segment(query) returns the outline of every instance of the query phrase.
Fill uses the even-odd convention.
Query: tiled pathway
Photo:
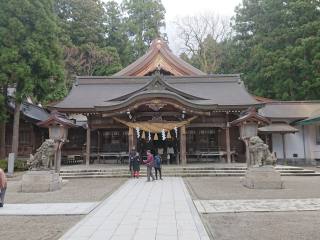
[[[114,193],[86,217],[66,233],[61,239],[66,240],[100,240],[117,239],[129,240],[133,239],[142,240],[175,240],[179,239],[188,240],[210,240],[201,221],[199,215],[181,178],[166,178],[162,181],[146,182],[144,177],[143,179],[133,179],[129,180],[119,189]]]
[[[48,203],[26,204],[7,204],[2,208],[0,208],[0,216],[3,215],[27,216],[30,215],[85,215],[91,212],[99,203],[97,202],[90,202],[86,203]]]
[[[315,198],[313,199],[264,199],[242,200],[194,200],[197,210],[201,213],[219,213],[242,212],[268,212],[291,211],[320,211],[320,198]]]

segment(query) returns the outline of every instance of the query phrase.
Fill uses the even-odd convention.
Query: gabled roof
[[[169,84],[165,81],[163,76],[161,76],[159,71],[155,71],[157,72],[153,75],[153,79],[145,84],[144,86],[137,90],[129,94],[123,95],[123,96],[112,99],[109,101],[123,101],[131,97],[135,96],[139,94],[148,93],[170,93],[168,94],[173,93],[181,96],[189,100],[209,100],[204,98],[192,95],[184,92],[176,88]]]
[[[43,108],[34,104],[30,103],[26,101],[23,101],[20,108],[22,115],[35,122],[47,120],[49,116],[49,113]],[[8,96],[8,106],[13,112],[15,108],[15,101],[14,97],[10,96]]]
[[[241,116],[233,121],[231,123],[232,126],[240,125],[246,122],[256,122],[259,124],[266,125],[270,124],[270,121],[266,118],[258,114],[255,108],[253,107],[251,108]]]
[[[320,101],[276,101],[274,102],[266,103],[264,107],[260,109],[259,108],[259,113],[264,116],[273,120],[277,120],[277,119],[294,121],[308,118],[309,117],[316,111],[320,109]]]
[[[52,111],[48,119],[45,120],[38,123],[36,124],[41,127],[46,127],[48,128],[49,126],[58,124],[68,128],[75,127],[77,127],[72,121],[68,119],[66,115],[58,112],[56,111]]]
[[[272,123],[270,125],[258,128],[258,131],[262,133],[294,133],[299,131],[299,130],[292,126],[286,123]]]
[[[62,101],[54,106],[53,108],[66,112],[92,112],[102,108],[109,109],[127,105],[132,102],[138,99],[150,99],[155,97],[164,98],[174,98],[187,104],[191,104],[196,107],[200,106],[206,109],[214,109],[227,107],[244,109],[248,107],[259,103],[247,92],[240,79],[240,75],[207,75],[205,76],[187,76],[183,77],[167,76],[161,76],[161,80],[158,76],[135,77],[78,77],[77,83],[72,89],[68,96]]]
[[[158,39],[153,40],[149,49],[146,54],[145,54],[134,62],[114,75],[118,77],[121,76],[145,76],[159,69],[163,70],[170,73],[175,76],[194,76],[205,75],[205,73],[194,67],[173,54],[164,40],[160,38],[156,38]]]

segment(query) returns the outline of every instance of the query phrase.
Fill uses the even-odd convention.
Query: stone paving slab
[[[3,208],[0,208],[0,215],[24,216],[35,215],[85,215],[91,212],[95,208],[96,208],[99,202],[88,202],[84,203],[50,203],[28,204],[5,204]]]
[[[309,199],[264,199],[242,200],[194,200],[195,205],[197,209],[200,213],[223,213],[246,212],[265,212],[298,211],[320,211],[320,198],[311,198]]]
[[[145,178],[141,179],[130,179],[120,188],[81,221],[66,233],[60,240],[80,240],[84,239],[97,240],[114,240],[118,239],[129,240],[163,240],[168,239],[181,240],[210,240],[202,223],[199,215],[194,205],[182,179],[177,177],[173,178],[166,178],[162,181],[146,182]]]

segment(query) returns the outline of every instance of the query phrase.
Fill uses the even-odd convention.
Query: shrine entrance
[[[148,136],[142,136],[141,138],[137,139],[137,146],[136,148],[143,160],[146,159],[146,151],[149,150],[155,155],[155,154],[159,154],[162,158],[163,164],[179,164],[180,148],[179,146],[180,144],[177,131],[174,130],[169,132],[164,140],[162,134],[155,133],[151,134],[152,133],[145,134]]]

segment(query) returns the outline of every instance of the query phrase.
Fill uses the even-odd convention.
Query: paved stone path
[[[268,212],[291,211],[315,211],[320,210],[320,198],[315,198],[313,199],[270,199],[248,200],[194,200],[197,210],[201,213],[219,213],[242,212]]]
[[[86,203],[49,203],[27,204],[5,204],[3,208],[0,208],[0,216],[3,215],[27,216],[30,215],[84,215],[89,213],[95,208],[96,208],[99,203],[97,202],[90,202]]]
[[[142,240],[175,240],[179,239],[188,240],[210,240],[182,179],[180,178],[166,178],[162,181],[146,182],[144,177],[143,179],[133,179],[129,180],[119,189],[87,216],[64,235],[60,240],[82,240],[86,239],[95,240],[120,240],[118,239],[129,240],[133,239]]]

